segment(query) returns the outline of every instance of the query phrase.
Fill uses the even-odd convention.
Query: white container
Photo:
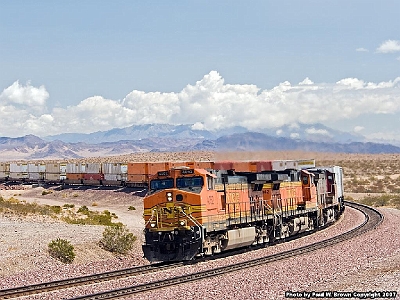
[[[28,171],[28,165],[25,163],[11,163],[10,166],[10,172],[15,173],[27,173]]]
[[[86,164],[80,163],[68,163],[66,166],[66,173],[72,173],[77,174],[86,173]]]
[[[94,173],[92,174],[98,173],[96,174],[101,173],[101,164],[99,163],[90,163],[86,164],[86,172],[84,173]]]

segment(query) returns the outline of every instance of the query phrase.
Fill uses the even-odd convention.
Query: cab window
[[[157,190],[173,188],[174,187],[174,183],[173,178],[167,178],[165,179],[157,179],[151,180],[150,185],[150,189],[153,190]]]
[[[177,178],[176,180],[176,184],[177,188],[196,187],[202,187],[204,183],[203,181],[203,177],[197,176],[195,177],[185,177]]]

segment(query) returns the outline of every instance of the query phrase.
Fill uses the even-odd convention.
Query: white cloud
[[[46,101],[49,97],[49,94],[43,85],[38,88],[32,86],[29,81],[25,87],[18,82],[20,81],[16,81],[9,87],[4,89],[0,95],[0,102],[1,106],[9,105],[14,106],[28,107],[35,110],[39,111],[45,107]]]
[[[362,126],[355,126],[353,130],[353,131],[357,133],[363,130],[365,128]]]
[[[299,136],[299,133],[291,133],[290,136],[290,138],[294,139],[299,138],[300,134]]]
[[[391,53],[400,51],[400,41],[394,40],[388,40],[384,42],[375,50],[379,53]]]
[[[369,52],[369,50],[365,48],[364,48],[360,47],[362,48],[357,48],[356,51],[359,52]]]
[[[41,136],[70,132],[86,133],[147,123],[195,124],[193,128],[210,130],[234,126],[242,126],[249,129],[270,128],[288,125],[295,127],[299,123],[311,124],[328,120],[334,122],[359,116],[363,114],[387,114],[400,112],[400,77],[391,81],[376,83],[368,82],[355,78],[346,78],[334,83],[314,83],[308,78],[296,85],[286,81],[270,89],[260,90],[256,85],[227,84],[217,71],[212,71],[193,85],[189,84],[178,93],[145,92],[134,90],[122,100],[105,99],[99,95],[82,100],[78,105],[48,110],[46,103],[49,95],[43,86],[35,87],[28,84],[23,86],[17,81],[0,93],[0,136],[21,136],[29,133]]]
[[[313,127],[309,128],[308,128],[305,130],[307,134],[314,134],[330,136],[329,132],[327,130],[323,129],[316,129]]]

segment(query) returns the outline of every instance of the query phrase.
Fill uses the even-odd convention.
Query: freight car
[[[300,233],[314,230],[337,220],[344,210],[343,197],[343,177],[342,168],[337,166],[322,168],[316,168],[306,163],[294,165],[269,162],[247,162],[247,166],[242,162],[223,162],[215,163],[215,169],[210,170],[182,167],[178,167],[158,172],[150,181],[148,194],[144,199],[145,241],[142,246],[144,255],[150,262],[191,260],[198,256],[206,256],[236,248],[259,244],[268,244]],[[301,169],[304,165],[309,169]],[[278,170],[272,170],[273,165]]]
[[[79,185],[98,186],[147,187],[150,175],[154,174],[160,170],[167,170],[172,167],[179,166],[184,166],[200,168],[213,168],[214,162],[208,161],[183,161],[181,162],[141,162],[119,163],[87,163],[83,162],[77,163],[58,162],[50,163],[30,163],[26,162],[14,163],[0,163],[0,182],[29,183],[58,184]]]

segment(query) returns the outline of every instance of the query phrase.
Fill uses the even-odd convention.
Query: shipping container
[[[257,162],[252,162],[256,165],[254,173],[255,172],[272,171],[272,162],[270,161],[255,161]]]
[[[29,180],[37,181],[40,180],[44,180],[45,176],[45,173],[39,172],[41,173],[37,172],[29,172],[28,175]]]
[[[298,169],[304,169],[311,168],[315,168],[315,161],[314,159],[310,159],[308,160],[299,160],[297,161]]]
[[[86,173],[93,174],[97,173],[101,173],[101,164],[99,163],[90,163],[86,164]]]
[[[171,162],[165,163],[165,168],[169,169],[176,168],[187,167],[187,163],[189,162],[183,161],[180,161],[176,162]]]
[[[129,182],[136,183],[140,183],[144,182],[147,183],[148,181],[149,175],[143,174],[128,174],[127,181]]]
[[[113,163],[103,163],[102,166],[102,173],[105,174],[118,174],[127,173],[127,164]]]
[[[122,179],[122,178],[121,174],[109,174],[105,173],[104,176],[104,180],[111,181],[121,181]]]
[[[100,181],[100,180],[104,179],[104,178],[103,174],[99,173],[86,173],[84,174],[83,175],[83,179],[86,180],[96,180]]]
[[[46,174],[59,174],[66,175],[67,163],[47,163],[46,166]],[[64,177],[65,179],[65,176]]]
[[[214,162],[208,161],[199,161],[197,162],[186,162],[186,166],[192,169],[214,169]]]
[[[66,179],[69,180],[80,180],[84,178],[84,173],[66,173]]]
[[[56,173],[52,173],[46,172],[45,175],[46,173],[45,177],[46,181],[53,182],[60,182],[65,180],[66,179],[66,175],[64,174]],[[46,166],[47,168],[47,165]]]
[[[15,173],[28,173],[28,164],[26,163],[11,163],[10,166],[10,172]]]
[[[68,163],[66,166],[66,172],[67,174],[71,174],[76,173],[74,174],[81,173],[86,173],[86,164],[82,163]]]
[[[45,164],[37,163],[31,163],[29,164],[28,165],[28,172],[31,173],[44,173],[46,170],[46,166]]]
[[[132,163],[128,163],[127,166],[127,174],[148,174],[148,163],[142,162],[134,162]]]
[[[218,161],[214,163],[214,166],[215,170],[232,170],[233,168],[233,161]]]
[[[0,172],[6,172],[4,173],[10,172],[10,164],[8,163],[0,163]]]
[[[13,180],[24,179],[28,179],[28,173],[16,172],[10,172],[9,174],[9,178]]]
[[[170,163],[168,162],[151,162],[149,163],[148,164],[148,175],[153,175],[157,174],[157,172],[161,171],[165,171],[170,169]]]

